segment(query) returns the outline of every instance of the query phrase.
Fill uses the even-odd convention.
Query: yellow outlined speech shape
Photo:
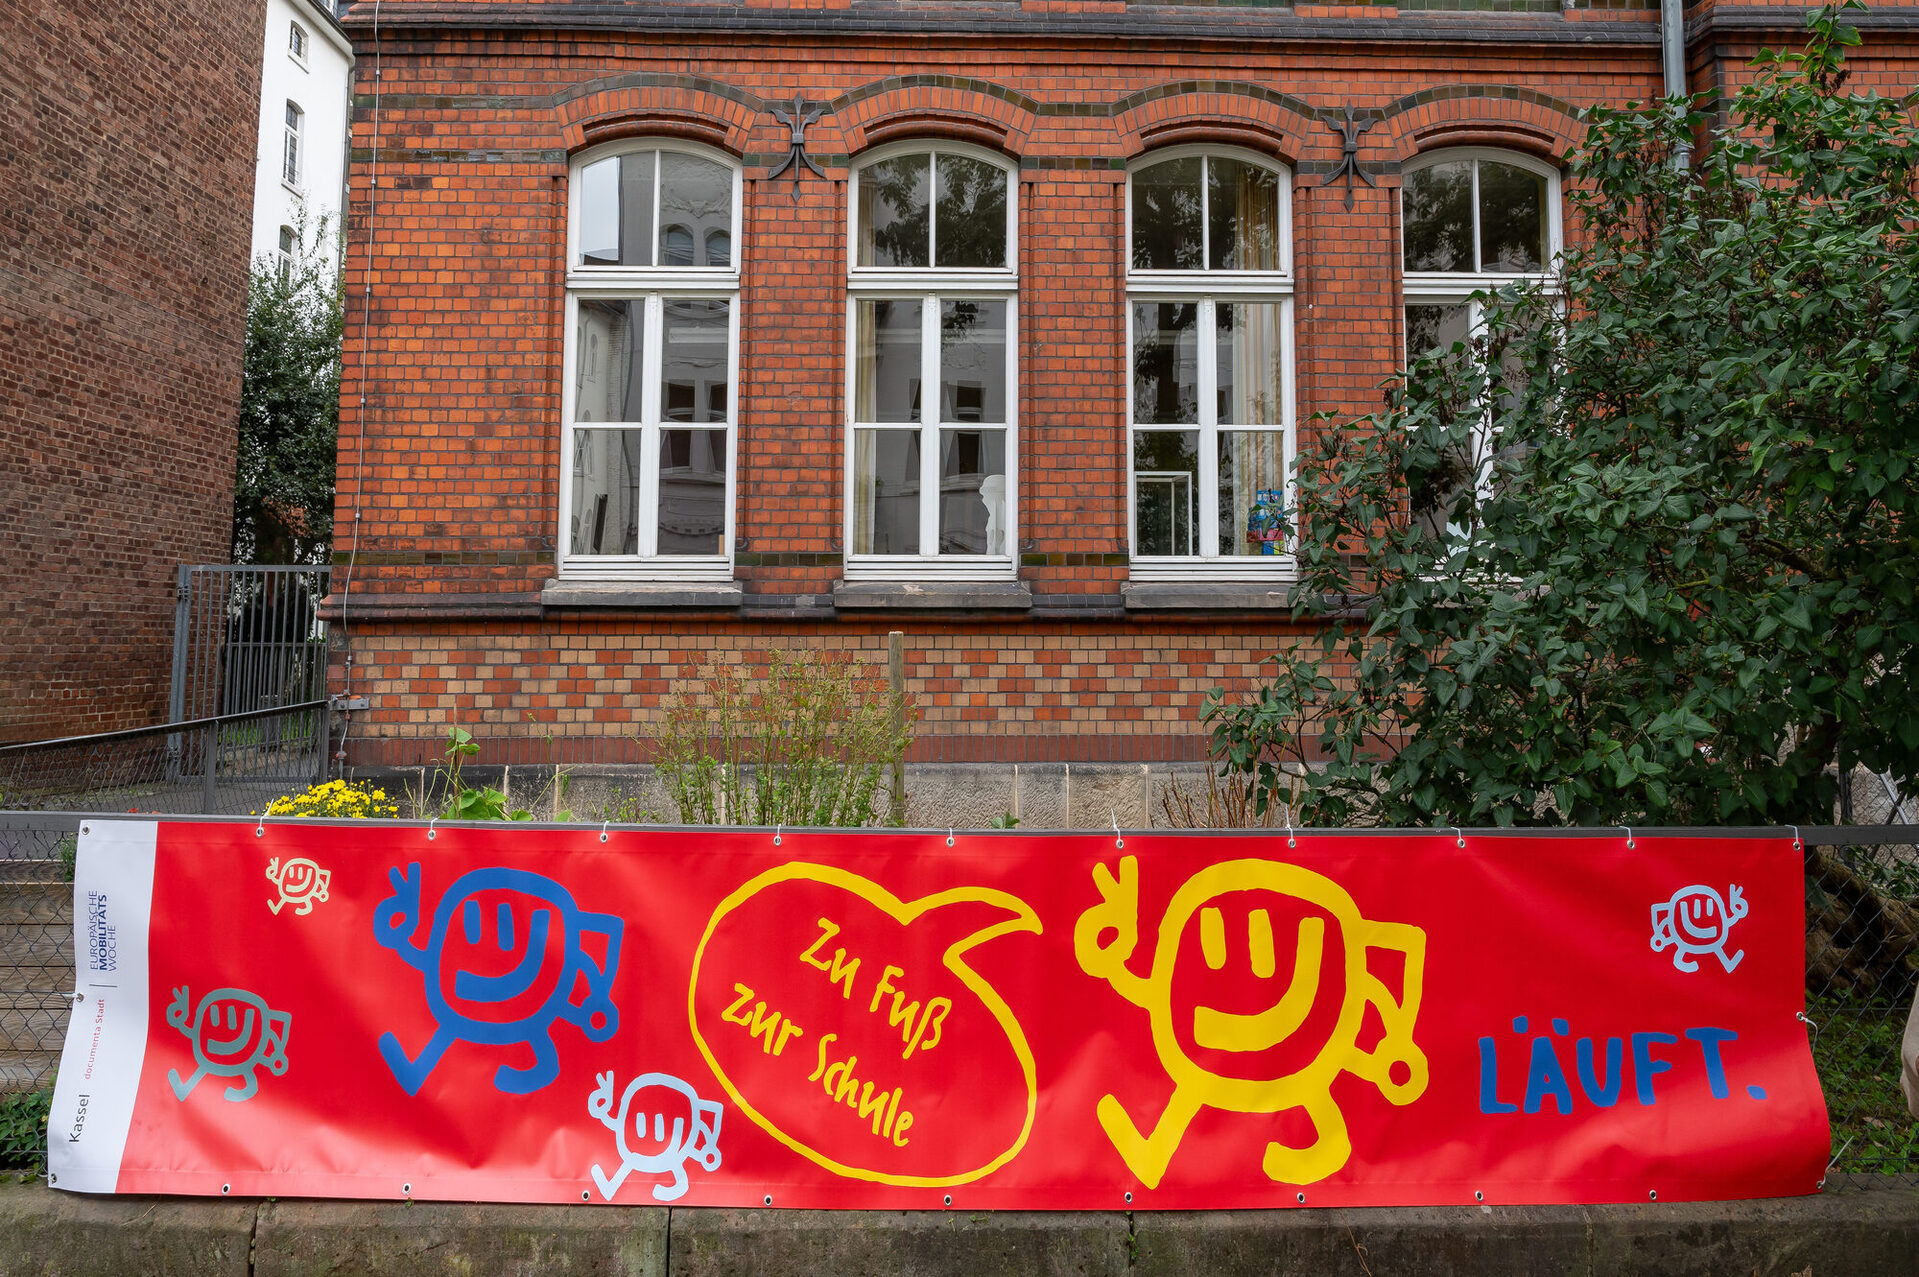
[[[1428,1061],[1412,1037],[1421,999],[1426,936],[1416,925],[1366,921],[1348,891],[1322,875],[1285,862],[1245,859],[1219,863],[1194,873],[1174,894],[1159,925],[1151,970],[1144,978],[1126,967],[1138,941],[1138,867],[1134,856],[1123,857],[1117,877],[1103,864],[1094,864],[1093,879],[1102,899],[1079,916],[1074,931],[1075,959],[1087,974],[1107,981],[1122,997],[1149,1012],[1154,1047],[1175,1091],[1153,1129],[1143,1134],[1111,1093],[1099,1100],[1095,1114],[1125,1164],[1149,1187],[1158,1186],[1191,1121],[1203,1107],[1249,1114],[1304,1110],[1317,1136],[1305,1149],[1268,1142],[1261,1168],[1274,1181],[1307,1185],[1343,1168],[1353,1150],[1345,1119],[1329,1088],[1340,1073],[1349,1072],[1372,1083],[1389,1102],[1402,1107],[1420,1097],[1428,1084]],[[1241,892],[1268,892],[1306,902],[1336,921],[1344,949],[1344,995],[1332,1033],[1309,1064],[1277,1078],[1222,1077],[1189,1058],[1179,1041],[1171,988],[1181,938],[1197,912],[1205,961],[1217,970],[1227,944],[1215,899]],[[1196,1045],[1211,1050],[1253,1053],[1269,1049],[1301,1027],[1319,999],[1326,946],[1325,918],[1308,916],[1299,921],[1291,983],[1267,1009],[1254,1014],[1233,1014],[1198,1005],[1190,1028]],[[1270,977],[1278,971],[1270,918],[1264,910],[1253,913],[1250,942],[1255,976]],[[1404,955],[1403,987],[1398,998],[1367,967],[1366,954],[1375,948]],[[1379,1013],[1385,1033],[1371,1051],[1356,1044],[1368,1005]],[[1394,1066],[1401,1068],[1404,1080],[1393,1081]]]
[[[688,990],[687,1012],[694,1042],[714,1074],[741,1112],[780,1143],[836,1175],[901,1187],[942,1187],[972,1182],[1007,1164],[1023,1149],[1032,1132],[1037,1113],[1038,1089],[1034,1056],[1019,1021],[997,991],[965,963],[964,954],[989,941],[1015,932],[1042,933],[1041,921],[1029,904],[1007,893],[987,888],[956,888],[908,902],[866,878],[835,867],[803,862],[792,862],[761,873],[727,896],[711,915],[694,956]],[[1016,1139],[984,1164],[946,1175],[911,1175],[851,1164],[831,1157],[768,1118],[751,1102],[720,1063],[701,1025],[698,994],[708,946],[726,918],[763,892],[794,881],[837,888],[873,906],[905,928],[939,909],[958,904],[986,905],[1010,915],[950,943],[941,956],[941,965],[975,996],[1004,1033],[1021,1070],[1026,1096],[1023,1119]],[[769,962],[793,961],[790,955],[769,955]],[[814,1025],[812,1041],[818,1041],[824,1026]],[[802,1068],[795,1084],[808,1085]],[[855,1006],[850,1014],[864,1015],[864,1006]]]

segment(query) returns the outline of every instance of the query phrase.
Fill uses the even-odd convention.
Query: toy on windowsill
[[[1290,523],[1291,510],[1283,504],[1283,495],[1280,490],[1262,489],[1257,491],[1254,502],[1248,511],[1246,539],[1256,547],[1254,554],[1275,555],[1282,553]]]

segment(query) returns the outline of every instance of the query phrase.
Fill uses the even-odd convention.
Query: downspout
[[[1664,75],[1664,96],[1669,99],[1686,97],[1688,93],[1685,61],[1686,45],[1683,0],[1660,0],[1660,13],[1663,71]],[[1682,141],[1674,147],[1673,166],[1680,169],[1690,168],[1691,148],[1690,142]],[[1682,105],[1674,108],[1678,117],[1683,121],[1688,109]]]

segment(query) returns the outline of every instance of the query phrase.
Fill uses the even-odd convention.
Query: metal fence
[[[246,814],[263,809],[275,796],[302,789],[325,776],[328,716],[325,701],[314,700],[275,708],[136,729],[0,747],[0,808],[19,810],[137,811],[170,814]]]
[[[1919,977],[1919,847],[1914,826],[1825,827],[1802,831],[1806,844],[1806,1015],[1812,1050],[1831,1115],[1833,1162],[1827,1191],[1842,1191],[1864,1175],[1892,1175],[1919,1184],[1919,1122],[1910,1117],[1899,1085],[1901,1036]],[[0,1168],[39,1168],[45,1147],[44,1119],[75,986],[71,884],[80,814],[72,812],[0,812]]]
[[[169,720],[201,719],[313,701],[324,696],[326,627],[315,612],[329,585],[329,567],[183,564],[178,570]]]

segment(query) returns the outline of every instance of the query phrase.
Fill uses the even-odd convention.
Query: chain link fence
[[[1907,1111],[1899,1083],[1901,1038],[1919,977],[1919,844],[1912,826],[1806,830],[1806,1019],[1832,1122],[1833,1159],[1827,1191],[1844,1191],[1860,1175],[1893,1176],[1919,1185],[1919,1124]],[[44,1163],[46,1113],[74,988],[72,880],[79,817],[78,813],[0,811],[0,1170],[39,1172]]]

